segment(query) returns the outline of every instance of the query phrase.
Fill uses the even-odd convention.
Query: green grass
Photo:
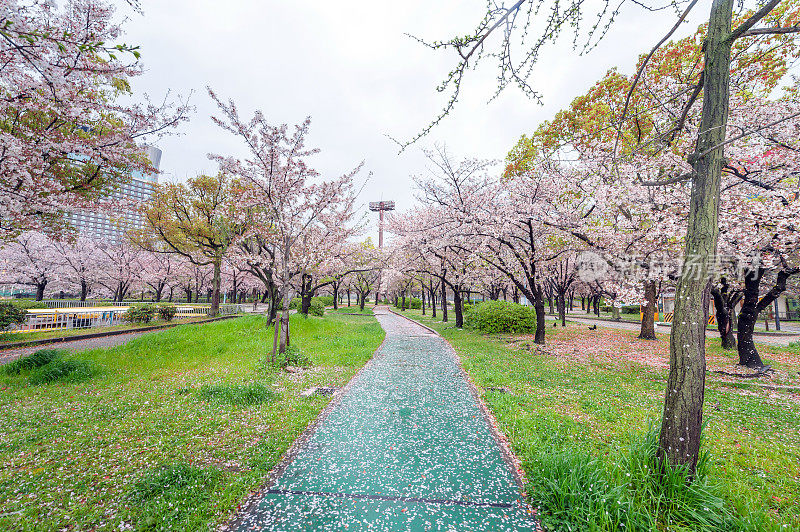
[[[91,378],[76,382],[70,379],[34,386],[29,379],[36,367],[0,375],[0,461],[0,530],[118,530],[128,526],[138,530],[191,530],[212,528],[225,521],[248,493],[259,488],[282,454],[331,399],[319,396],[302,397],[301,392],[310,386],[343,386],[367,360],[382,341],[383,333],[375,319],[331,313],[322,318],[291,317],[292,343],[310,359],[312,365],[301,373],[289,373],[260,363],[272,347],[272,334],[263,317],[252,316],[200,325],[184,325],[143,336],[116,348],[92,350],[56,358],[65,362],[81,360],[99,372]]]
[[[28,332],[18,332],[12,331],[0,332],[0,348],[7,344],[35,340],[57,338],[66,338],[85,334],[118,331],[135,331],[139,329],[166,324],[162,321],[154,320],[146,324],[133,324],[127,323],[113,326],[77,329],[59,329],[43,330]],[[207,319],[206,315],[198,318],[175,320],[171,323],[177,323],[186,324]]]
[[[705,397],[704,476],[689,489],[674,474],[671,481],[658,484],[648,472],[654,441],[650,427],[657,426],[662,407],[667,370],[625,360],[614,363],[596,353],[603,344],[598,338],[618,338],[646,349],[653,345],[635,339],[636,331],[586,330],[584,326],[553,328],[548,321],[546,352],[536,352],[530,336],[484,335],[454,327],[414,311],[405,312],[437,330],[453,345],[475,384],[485,390],[484,398],[521,462],[528,479],[532,503],[541,507],[542,520],[553,530],[627,530],[799,530],[800,522],[800,403],[789,394],[760,389],[746,384],[741,389],[725,385],[709,376]],[[798,371],[791,356],[797,349],[763,348],[766,360],[783,355],[783,368]],[[735,359],[735,354],[725,354],[709,339],[710,355]],[[667,338],[662,334],[660,347],[666,349]],[[506,394],[489,388],[510,390]]]

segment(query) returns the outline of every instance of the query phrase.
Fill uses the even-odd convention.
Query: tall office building
[[[132,208],[123,210],[110,216],[105,212],[90,210],[80,210],[68,213],[68,222],[77,230],[80,235],[101,239],[114,243],[118,242],[128,230],[139,229],[144,225],[141,213]],[[158,174],[145,175],[137,171],[132,174],[129,182],[122,184],[120,188],[110,196],[116,199],[125,199],[138,203],[145,202],[149,200],[158,182]],[[153,166],[158,170],[162,153],[160,149],[153,147],[147,147],[146,152]]]

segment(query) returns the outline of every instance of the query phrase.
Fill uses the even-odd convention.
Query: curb
[[[217,317],[199,321],[195,321],[183,323],[171,323],[134,329],[130,329],[84,334],[65,337],[60,337],[23,341],[0,345],[0,354],[4,351],[18,348],[49,344],[83,340],[152,331],[170,328],[182,325],[188,325],[201,324],[241,317],[241,315],[230,315]]]

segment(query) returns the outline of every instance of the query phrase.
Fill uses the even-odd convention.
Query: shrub
[[[177,307],[172,304],[159,304],[156,308],[156,312],[161,320],[169,322],[173,319],[177,311]]]
[[[148,323],[153,319],[155,311],[152,305],[134,305],[129,307],[124,316],[125,320],[131,323]]]
[[[23,310],[34,309],[43,309],[48,308],[46,304],[42,301],[22,300],[14,300],[11,304],[16,307]]]
[[[324,307],[333,306],[334,300],[333,296],[319,296],[315,298],[313,298],[319,301]]]
[[[26,311],[11,303],[0,303],[0,330],[7,330],[12,325],[19,325],[25,322],[26,316]]]
[[[313,316],[322,317],[325,311],[325,306],[320,300],[316,298],[312,298],[309,309],[309,314]]]
[[[464,322],[466,327],[488,333],[523,333],[534,332],[536,327],[536,316],[533,308],[507,301],[486,301],[473,306],[466,314]]]
[[[405,301],[405,308],[410,309],[421,309],[421,299],[413,297],[407,297]],[[398,298],[398,299],[395,305],[396,308],[401,308],[402,304],[402,298]]]
[[[63,349],[43,349],[37,351],[32,354],[15,360],[7,364],[3,367],[3,371],[7,374],[18,374],[36,369],[46,365],[68,352]]]
[[[640,312],[640,306],[638,305],[623,305],[621,308],[621,313],[626,314],[639,314]]]
[[[294,297],[290,302],[289,309],[296,310],[300,310],[301,306],[301,298],[297,297]]]

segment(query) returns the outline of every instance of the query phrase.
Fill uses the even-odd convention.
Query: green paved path
[[[420,326],[379,308],[375,314],[388,335],[381,349],[356,379],[304,447],[239,524],[239,530],[295,531],[300,530],[535,530],[535,521],[520,501],[520,492],[487,423],[446,342]]]

